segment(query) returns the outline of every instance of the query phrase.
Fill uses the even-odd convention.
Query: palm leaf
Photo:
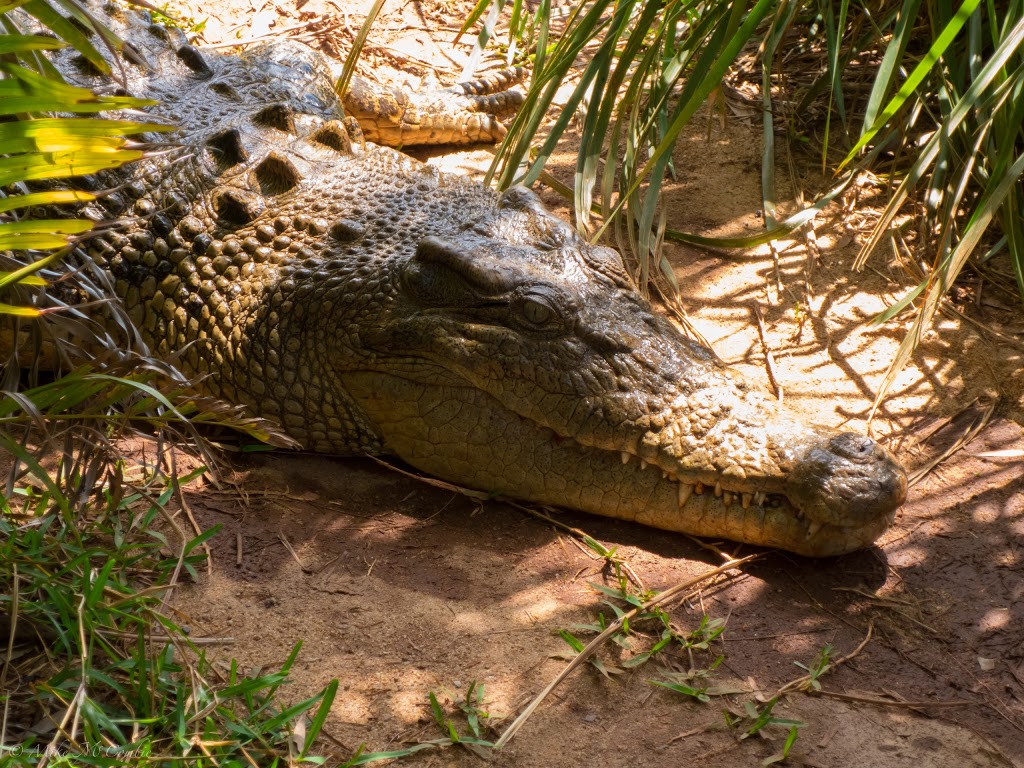
[[[0,187],[28,182],[85,175],[113,168],[143,157],[143,150],[127,146],[128,136],[144,132],[167,130],[169,126],[146,122],[48,116],[44,113],[92,113],[143,107],[153,102],[129,97],[97,96],[88,90],[54,79],[52,67],[34,71],[20,64],[0,61],[0,115],[18,116],[15,121],[0,123]],[[0,197],[0,250],[25,253],[58,249],[91,230],[94,224],[86,220],[18,219],[14,212],[38,206],[93,200],[92,194],[67,190],[50,190]],[[107,67],[101,56],[73,24],[39,0],[29,0],[23,8],[76,46],[95,66],[94,55]],[[38,36],[9,33],[0,35],[0,52],[17,58],[38,50],[51,50],[65,45],[60,41]],[[0,290],[9,290],[18,284],[29,285],[31,275],[52,261],[53,255],[42,258],[28,257],[23,268],[4,273]],[[3,302],[0,313],[38,317],[39,309]]]

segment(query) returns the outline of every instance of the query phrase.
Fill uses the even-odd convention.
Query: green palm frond
[[[1019,186],[1024,175],[1024,7],[1015,2],[1006,14],[978,0],[966,0],[957,11],[939,6],[930,10],[930,27],[939,31],[912,68],[907,42],[895,38],[890,45],[900,52],[909,76],[897,90],[889,71],[883,71],[875,82],[861,136],[843,163],[852,163],[864,146],[890,144],[902,137],[923,137],[919,147],[907,147],[906,154],[914,158],[889,201],[874,231],[859,253],[856,264],[859,269],[887,236],[898,212],[916,199],[922,202],[924,230],[933,234],[920,250],[918,284],[875,320],[882,323],[907,309],[913,312],[912,322],[888,370],[875,402],[875,409],[931,324],[944,298],[963,269],[971,262],[981,271],[992,256],[1004,250],[1009,260],[1020,296],[1024,302],[1024,197]],[[906,0],[901,11],[905,17],[917,9],[911,0]],[[902,28],[902,35],[910,36],[910,24]]]
[[[89,192],[57,189],[28,192],[25,182],[73,177],[114,168],[142,157],[145,152],[127,137],[144,132],[167,130],[168,126],[130,120],[90,119],[67,116],[136,108],[149,105],[151,101],[121,96],[98,96],[87,89],[66,84],[52,66],[35,56],[36,52],[64,47],[67,43],[41,35],[21,34],[11,17],[2,14],[17,5],[74,46],[100,71],[109,71],[109,65],[79,27],[40,0],[30,0],[22,4],[0,2],[0,121],[0,159],[0,250],[14,253],[21,267],[0,272],[0,297],[16,286],[40,285],[36,272],[56,259],[53,252],[78,242],[94,228],[87,220],[26,218],[34,207],[88,202],[94,198]],[[35,307],[0,301],[0,313],[31,317],[41,314]],[[82,24],[94,24],[84,12],[69,2],[61,5]],[[109,31],[98,33],[100,38],[112,44],[119,42]]]

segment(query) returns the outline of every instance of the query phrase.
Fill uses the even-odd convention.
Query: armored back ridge
[[[462,178],[438,172],[393,150],[366,143],[351,118],[344,118],[322,59],[299,44],[279,42],[237,55],[205,54],[166,30],[121,17],[140,63],[128,64],[130,93],[159,100],[152,115],[177,122],[180,149],[120,171],[121,191],[88,213],[105,218],[127,214],[137,217],[127,229],[89,241],[88,253],[152,351],[164,357],[179,353],[178,364],[206,392],[276,421],[307,449],[346,455],[393,454],[429,473],[471,487],[704,536],[724,537],[811,555],[831,555],[867,546],[890,524],[907,488],[902,468],[884,449],[866,437],[805,424],[766,395],[743,386],[702,347],[679,334],[636,290],[616,251],[589,244],[543,208],[532,191],[515,187],[501,196]],[[94,87],[113,87],[77,70],[73,52],[57,59],[70,78]]]

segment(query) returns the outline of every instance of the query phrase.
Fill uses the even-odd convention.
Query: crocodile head
[[[391,301],[361,338],[374,357],[362,370],[344,373],[344,386],[373,422],[387,449],[425,471],[469,486],[692,534],[732,539],[813,556],[835,555],[868,546],[889,526],[906,493],[905,471],[885,449],[867,437],[808,424],[716,363],[710,351],[685,337],[637,292],[615,250],[585,244],[570,227],[545,212],[533,193],[515,188],[503,196],[492,219],[449,236],[426,236],[399,269]]]

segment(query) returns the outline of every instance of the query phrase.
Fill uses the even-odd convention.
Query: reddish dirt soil
[[[1020,460],[985,454],[1024,448],[1022,317],[981,301],[971,312],[976,321],[1016,338],[1015,345],[942,314],[871,425],[912,469],[936,453],[996,396],[996,415],[979,436],[916,484],[893,529],[871,550],[820,562],[770,552],[730,577],[705,584],[669,610],[676,626],[693,629],[703,614],[728,621],[713,651],[725,657],[712,679],[744,690],[702,704],[649,683],[665,663],[675,671],[709,667],[714,655],[678,653],[609,680],[587,665],[562,684],[492,763],[501,766],[621,766],[656,762],[755,766],[780,749],[787,730],[774,725],[741,742],[726,725],[723,710],[739,713],[797,677],[827,643],[839,658],[869,639],[852,660],[821,677],[822,693],[786,695],[773,714],[804,722],[788,764],[812,766],[1024,766],[1024,471]],[[195,636],[231,638],[210,651],[254,669],[276,667],[300,639],[304,644],[286,698],[299,701],[337,678],[342,686],[325,730],[342,746],[393,749],[442,736],[430,714],[429,692],[450,704],[474,681],[485,684],[486,738],[494,739],[565,664],[559,630],[611,613],[587,582],[611,583],[601,563],[564,533],[501,502],[484,503],[411,479],[368,460],[277,454],[232,460],[222,470],[230,485],[193,484],[187,498],[201,526],[223,526],[212,540],[212,573],[177,596]],[[733,260],[668,246],[691,318],[723,358],[766,387],[765,358],[751,307],[759,306],[786,400],[815,420],[864,430],[867,411],[907,324],[902,320],[868,329],[868,320],[910,286],[887,250],[859,274],[849,271],[857,245],[878,205],[866,192],[850,209],[819,218],[816,254],[802,242],[782,244],[778,289],[767,249]],[[760,128],[734,117],[723,127],[717,118],[694,126],[677,148],[680,177],[668,194],[670,226],[703,235],[745,234],[760,230]],[[558,518],[612,547],[650,589],[663,590],[719,565],[721,558],[686,537],[568,512]],[[470,49],[449,44],[465,9],[413,4],[384,13],[369,60],[421,77],[431,61],[451,80]],[[210,42],[279,33],[287,28],[332,52],[343,47],[340,14],[356,29],[365,9],[342,2],[265,3],[219,4],[204,33]],[[477,765],[481,760],[464,748],[421,752],[409,762],[421,765]],[[551,171],[567,179],[573,163],[569,154],[555,157]],[[609,664],[631,656],[613,644],[599,655]],[[718,542],[731,555],[748,555],[752,548]],[[940,420],[956,416],[952,424],[925,441]],[[799,183],[812,192],[824,183],[810,176]],[[794,200],[791,179],[777,197]],[[449,162],[472,165],[473,154]]]

